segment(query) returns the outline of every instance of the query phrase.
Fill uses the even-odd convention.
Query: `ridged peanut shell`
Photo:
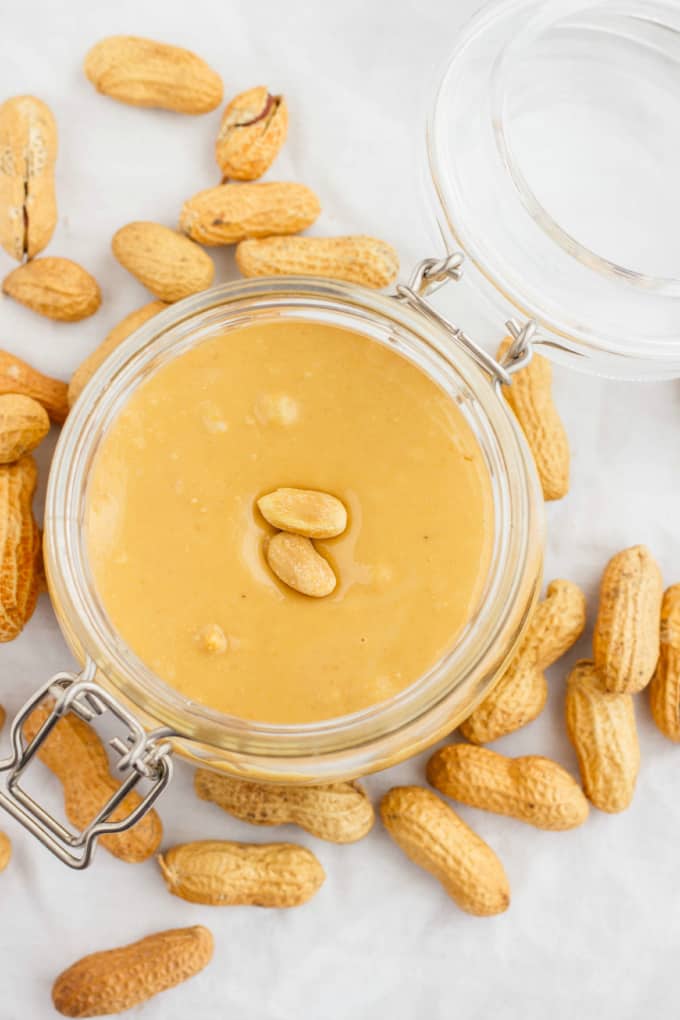
[[[660,650],[659,622],[663,592],[662,576],[657,564],[646,547],[638,545],[619,552],[609,562],[601,579],[599,608],[593,636],[594,661],[604,688],[614,693],[637,693],[647,686],[656,668]]]
[[[268,237],[261,240],[244,240],[236,248],[236,263],[245,277],[288,275],[319,276],[360,284],[372,288],[383,288],[395,280],[399,269],[398,256],[394,248],[385,242],[365,235],[326,238],[314,237]]]
[[[248,905],[278,908],[287,908],[304,904],[314,896],[325,880],[325,872],[314,854],[306,848],[289,843],[251,844],[227,841],[206,840],[175,846],[159,857],[159,864],[168,889],[171,893],[189,902],[221,906]]]
[[[626,809],[632,801],[640,765],[640,751],[632,696],[628,694],[609,693],[603,689],[595,667],[591,661],[581,660],[575,666],[568,679],[566,701],[566,721],[568,736],[577,754],[584,789],[591,802],[602,811],[615,813]]]
[[[357,782],[344,782],[319,786],[281,786],[247,782],[203,769],[197,769],[194,777],[195,791],[200,799],[212,802],[238,819],[257,825],[295,824],[312,835],[331,842],[343,844],[354,842],[364,837],[372,828],[375,816],[372,804],[364,789]]]
[[[89,380],[113,350],[117,347],[138,328],[168,306],[163,301],[152,301],[129,314],[110,331],[101,343],[81,364],[74,373],[69,384],[67,396],[69,407],[73,405]]]
[[[0,394],[0,463],[5,464],[14,462],[37,447],[48,433],[50,428],[49,417],[42,405],[30,397],[18,394]]]
[[[74,1018],[93,1017],[120,1013],[145,1002],[157,994],[177,985],[199,973],[211,960],[214,947],[213,935],[203,925],[158,932],[124,947],[94,953],[79,960],[59,975],[53,985],[52,998],[55,1009],[64,1016]]]
[[[662,602],[660,632],[660,653],[655,673],[650,684],[649,693],[652,716],[659,730],[669,739],[675,742],[680,742],[680,583],[666,589]]]
[[[79,830],[85,828],[105,803],[120,788],[120,782],[110,774],[108,758],[103,744],[95,731],[74,714],[67,714],[58,721],[38,752],[38,757],[63,784],[65,814],[69,821]],[[162,825],[157,813],[152,808],[129,830],[100,836],[98,842],[118,859],[133,863],[141,862],[152,856],[158,849],[162,836]],[[49,707],[42,703],[33,711],[24,724],[24,737],[29,741],[33,739],[49,715]],[[139,805],[141,799],[137,791],[130,791],[110,817],[110,821],[119,821]]]
[[[113,237],[112,244],[113,253],[120,263],[161,301],[171,303],[208,288],[212,283],[215,271],[213,262],[209,255],[185,236],[162,225],[146,221],[137,221],[120,228]]]
[[[37,313],[53,320],[69,322],[79,321],[94,314],[101,304],[101,292],[95,279],[82,267],[69,259],[57,257],[42,257],[23,264],[10,272],[3,282],[3,292]]]
[[[432,792],[421,786],[393,787],[382,799],[380,810],[383,822],[390,836],[411,860],[439,880],[447,894],[467,913],[479,916],[490,916],[504,912],[510,904],[510,888],[503,866],[493,851],[454,811]]]
[[[33,613],[41,587],[41,546],[40,533],[33,516],[32,505],[37,479],[37,467],[30,453],[13,464],[0,465],[0,642],[10,641],[17,637]]]
[[[44,375],[22,360],[6,351],[0,350],[0,394],[16,393],[31,397],[43,406],[52,420],[62,424],[68,415],[67,385],[63,382]]]
[[[572,582],[565,580],[555,580],[548,585],[545,599],[536,605],[523,638],[506,671],[491,692],[460,727],[461,733],[471,742],[479,744],[489,743],[533,721],[544,709],[548,691],[544,671],[561,657],[578,639],[584,630],[586,619],[586,602],[582,591]]]
[[[7,867],[10,861],[12,853],[12,844],[10,838],[5,833],[0,831],[0,872],[4,871]]]
[[[336,497],[321,491],[282,487],[257,499],[258,507],[263,516],[272,526],[287,532],[309,538],[316,539],[332,538],[342,534],[347,525],[347,512],[343,503]]]
[[[257,238],[296,233],[310,226],[317,218],[321,210],[318,199],[312,190],[304,185],[292,182],[260,182],[254,183],[228,183],[199,192],[184,203],[180,216],[180,228],[195,241],[208,246],[234,244],[248,238]]]
[[[223,114],[216,143],[216,159],[224,177],[250,181],[260,177],[268,170],[285,142],[288,128],[288,108],[283,96],[272,95],[265,86],[258,86],[235,96],[227,106]]]
[[[32,258],[45,248],[51,238],[57,222],[57,212],[54,173],[57,151],[57,126],[51,111],[44,102],[34,96],[22,95],[7,100],[0,107],[0,243],[10,256],[20,262],[26,257]]]
[[[513,374],[511,385],[504,387],[503,392],[522,428],[533,456],[545,500],[557,500],[563,498],[569,490],[570,462],[570,449],[566,431],[552,396],[552,367],[550,361],[535,353],[528,365]],[[499,348],[498,357],[501,361],[512,342],[512,338],[506,338]]]
[[[427,780],[439,791],[457,801],[474,807],[515,818],[541,829],[558,831],[571,829],[582,824],[588,816],[588,803],[580,787],[568,772],[556,763],[546,758],[534,755],[515,758],[508,758],[486,748],[468,744],[454,744],[440,749],[430,758],[427,768]]]
[[[117,100],[134,106],[158,108],[189,114],[202,114],[215,109],[222,102],[223,90],[221,78],[205,61],[189,50],[142,37],[119,35],[104,38],[89,50],[85,59],[84,68],[86,76],[99,92]]]
[[[540,715],[545,707],[548,694],[548,686],[544,673],[533,666],[529,667],[519,663],[506,673],[489,695],[459,727],[461,733],[467,740],[479,745],[489,743],[530,723]]]

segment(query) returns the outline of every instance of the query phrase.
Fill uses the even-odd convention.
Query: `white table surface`
[[[183,767],[161,805],[166,845],[192,838],[295,839],[313,848],[329,873],[317,899],[300,909],[285,911],[193,906],[166,894],[155,862],[127,866],[101,851],[87,874],[72,873],[31,840],[11,819],[0,820],[14,841],[14,860],[0,879],[0,1020],[51,1018],[50,984],[62,969],[87,952],[122,944],[164,927],[204,923],[216,934],[216,959],[201,976],[127,1014],[144,1020],[231,1017],[241,1020],[443,1020],[452,1017],[539,1020],[625,1020],[668,1015],[675,1002],[680,894],[677,845],[680,841],[679,750],[658,735],[643,696],[637,702],[643,763],[634,804],[625,814],[610,817],[593,810],[586,825],[572,833],[544,833],[513,821],[462,808],[461,813],[500,854],[511,881],[513,901],[508,913],[493,919],[468,918],[447,899],[435,881],[409,863],[378,826],[362,843],[341,849],[296,831],[251,829],[192,796],[190,769]],[[149,299],[144,291],[113,259],[108,242],[117,227],[139,217],[174,224],[183,198],[217,181],[211,152],[219,113],[197,118],[135,109],[98,96],[80,72],[84,52],[100,37],[115,32],[143,34],[192,47],[222,73],[228,95],[263,81],[287,94],[291,110],[290,138],[271,176],[303,180],[319,192],[324,206],[318,232],[373,232],[398,246],[404,268],[432,252],[426,211],[414,182],[428,83],[462,20],[478,6],[477,0],[379,0],[325,4],[197,0],[175,5],[154,0],[119,0],[114,4],[36,0],[4,11],[0,41],[0,98],[29,91],[49,101],[59,123],[58,227],[48,252],[78,259],[99,278],[105,300],[98,315],[77,325],[54,324],[0,298],[0,344],[64,379],[122,316]],[[590,632],[551,676],[549,705],[539,721],[499,743],[504,752],[548,754],[574,772],[576,760],[563,732],[562,707],[566,665],[588,650],[599,573],[613,551],[638,542],[648,543],[662,564],[667,584],[679,580],[677,446],[680,394],[677,384],[614,384],[559,370],[555,390],[573,445],[573,489],[566,500],[547,509],[549,535],[546,577],[566,576],[582,584],[589,596]],[[0,700],[11,713],[52,672],[72,663],[45,596],[21,639],[0,648]],[[374,799],[395,782],[424,782],[422,758],[366,781]],[[216,254],[219,280],[235,276],[229,251]],[[40,449],[42,498],[51,446]],[[499,332],[490,324],[483,339],[492,347]],[[0,252],[0,274],[13,266]]]

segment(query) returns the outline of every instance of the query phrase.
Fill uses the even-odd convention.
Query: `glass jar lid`
[[[535,319],[545,352],[576,367],[623,378],[664,378],[680,374],[680,6],[661,0],[503,0],[485,7],[460,35],[437,91],[428,126],[428,151],[431,175],[440,205],[439,225],[448,243],[466,255],[466,276],[507,316]]]

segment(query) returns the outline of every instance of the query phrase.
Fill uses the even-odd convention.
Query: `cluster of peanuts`
[[[463,910],[478,917],[499,914],[510,906],[510,885],[503,865],[494,851],[456,812],[447,800],[514,818],[540,829],[564,832],[585,823],[591,804],[604,812],[621,812],[632,802],[640,761],[633,698],[649,685],[653,717],[664,735],[680,743],[680,584],[663,594],[660,570],[647,549],[639,545],[614,555],[603,573],[591,659],[577,662],[566,681],[566,729],[578,756],[581,783],[555,761],[533,754],[512,759],[481,745],[504,737],[538,718],[549,694],[544,671],[566,653],[585,630],[587,600],[572,581],[554,580],[535,609],[519,646],[497,685],[460,727],[461,740],[438,748],[427,761],[426,776],[431,788],[417,785],[394,787],[383,796],[379,812],[386,830],[410,859],[438,879],[447,895]],[[160,820],[153,810],[130,830],[101,838],[104,847],[121,860],[139,864],[156,854],[160,873],[170,893],[192,903],[213,906],[246,905],[287,908],[303,905],[318,893],[326,874],[314,851],[293,843],[253,844],[216,839],[194,841],[158,851],[164,834]],[[155,933],[139,942],[83,958],[58,977],[52,993],[56,1007],[66,1016],[87,1016],[127,1009],[205,967],[212,953],[212,936],[202,926]],[[318,839],[347,845],[365,837],[374,826],[375,812],[367,793],[357,781],[309,787],[260,784],[197,768],[194,781],[196,795],[242,821],[259,826],[296,825]],[[59,721],[38,754],[63,784],[66,815],[75,826],[83,828],[120,783],[110,775],[106,753],[94,730],[70,715]],[[283,492],[266,509],[274,519],[288,524],[300,501],[294,498],[291,511]],[[25,736],[32,739],[47,716],[44,705],[26,723]],[[154,969],[131,968],[141,955],[159,960]],[[121,818],[139,803],[133,791],[119,808]]]
[[[261,85],[236,95],[225,108],[214,146],[222,184],[200,191],[185,202],[179,216],[179,230],[151,221],[132,222],[118,229],[112,240],[113,255],[163,304],[174,302],[211,286],[216,267],[202,246],[236,245],[236,262],[245,276],[287,274],[322,276],[383,288],[397,277],[398,258],[393,248],[380,240],[363,235],[327,238],[294,236],[314,224],[322,208],[313,190],[295,182],[260,181],[280,152],[288,133],[289,115],[286,99]],[[102,294],[96,280],[81,266],[65,257],[36,257],[48,246],[58,220],[54,175],[58,147],[56,121],[47,103],[33,96],[17,96],[0,105],[0,245],[21,265],[3,279],[3,292],[42,315],[60,321],[77,321],[97,312]],[[219,75],[194,53],[150,40],[127,35],[104,38],[86,54],[85,74],[99,92],[129,104],[193,114],[211,113],[222,101],[223,87]],[[145,308],[144,319],[160,309]]]
[[[464,741],[438,748],[426,765],[427,786],[394,787],[384,795],[379,809],[386,830],[407,855],[437,878],[450,898],[466,912],[486,917],[506,910],[510,901],[510,885],[499,857],[438,794],[458,803],[512,817],[542,829],[567,830],[586,822],[590,804],[605,812],[621,812],[631,803],[641,762],[633,698],[649,685],[653,718],[665,737],[680,743],[680,584],[663,593],[660,569],[644,546],[617,553],[603,573],[591,659],[577,662],[566,682],[566,729],[578,756],[581,784],[556,762],[533,754],[512,759],[484,746],[530,723],[542,712],[549,691],[544,671],[566,653],[585,629],[587,601],[572,581],[554,580],[534,612],[517,650],[497,685],[459,728]],[[235,97],[224,110],[216,142],[216,158],[224,180],[187,200],[180,214],[180,231],[148,221],[123,225],[112,240],[114,256],[150,290],[155,300],[126,316],[66,384],[45,376],[15,356],[0,351],[0,533],[26,534],[24,545],[5,541],[0,553],[0,641],[14,638],[29,618],[37,596],[36,527],[30,508],[34,482],[31,454],[52,421],[60,423],[104,358],[139,326],[170,304],[213,283],[214,263],[202,246],[236,244],[236,262],[246,276],[292,273],[327,276],[380,288],[395,279],[399,263],[391,246],[370,237],[319,238],[294,236],[315,222],[321,207],[312,190],[298,183],[259,181],[283,146],[289,125],[286,99],[258,86]],[[56,122],[42,100],[23,95],[0,105],[0,243],[21,265],[4,279],[3,291],[41,315],[72,322],[94,313],[102,302],[99,286],[86,270],[66,258],[37,257],[49,242],[58,218],[53,178],[57,151]],[[130,830],[101,837],[103,847],[122,861],[141,864],[157,854],[158,874],[170,893],[190,902],[213,906],[246,905],[289,908],[308,902],[325,882],[324,869],[312,850],[290,843],[254,844],[207,839],[159,850],[164,836],[160,819],[153,809]],[[214,939],[205,927],[161,931],[124,947],[88,955],[64,971],[53,984],[53,1005],[66,1017],[119,1013],[198,973],[211,959]],[[98,43],[87,55],[84,72],[99,92],[126,103],[200,115],[222,103],[222,80],[203,60],[188,51],[136,37],[115,36]],[[259,785],[200,769],[195,772],[196,796],[253,825],[295,824],[319,839],[346,844],[362,839],[373,827],[376,811],[362,786],[351,782],[312,787]],[[280,489],[259,500],[262,515],[278,532],[269,542],[268,563],[285,584],[318,596],[330,593],[337,580],[310,558],[314,539],[346,527],[346,509],[329,494]],[[81,830],[120,787],[97,734],[74,715],[60,719],[38,754],[63,785],[66,817]],[[546,500],[562,498],[569,486],[569,446],[550,394],[550,365],[536,356],[514,379],[505,395],[526,434]],[[35,738],[48,715],[44,704],[25,722],[25,739]],[[140,804],[138,794],[130,792],[112,817],[121,819]],[[0,834],[0,871],[9,863],[10,842]],[[301,571],[290,545],[304,548],[308,569]],[[325,527],[310,532],[310,511]]]
[[[186,200],[179,216],[179,230],[149,220],[124,224],[112,237],[113,256],[149,290],[154,299],[124,317],[76,370],[68,385],[44,375],[16,355],[0,350],[0,521],[12,521],[18,510],[9,493],[10,463],[23,463],[30,474],[35,466],[32,459],[23,461],[45,437],[50,421],[61,425],[88,381],[112,351],[135,330],[172,303],[201,291],[213,284],[216,266],[204,247],[236,245],[236,262],[245,276],[288,274],[323,276],[380,288],[396,278],[399,260],[392,246],[369,236],[321,237],[297,236],[316,221],[322,208],[315,193],[302,183],[258,180],[269,170],[286,140],[290,118],[285,98],[260,85],[234,96],[223,111],[215,143],[215,156],[223,182]],[[0,247],[21,264],[4,278],[2,292],[39,314],[58,321],[74,322],[95,314],[103,301],[99,284],[86,269],[66,257],[41,255],[51,240],[58,218],[55,174],[58,146],[57,122],[48,105],[36,96],[13,96],[0,105]],[[222,78],[197,55],[181,48],[132,36],[111,36],[96,44],[85,57],[84,74],[99,92],[123,103],[196,115],[213,112],[223,100]],[[36,599],[19,599],[15,592],[21,549],[8,545],[0,551],[0,641],[15,638],[31,616]],[[318,575],[326,595],[336,583],[328,563],[306,545],[292,552],[303,553]],[[272,557],[280,544],[284,566],[290,557],[283,538],[272,545]],[[12,626],[2,626],[2,615],[12,617]],[[21,511],[32,518],[31,505]]]
[[[260,85],[234,96],[223,111],[214,148],[222,182],[187,199],[179,216],[179,229],[148,221],[127,223],[112,238],[113,256],[150,291],[153,300],[123,318],[74,373],[69,384],[46,376],[18,356],[0,350],[0,642],[14,639],[28,622],[43,584],[39,531],[31,508],[38,470],[32,455],[54,422],[61,425],[91,377],[113,350],[135,330],[172,303],[204,290],[214,282],[215,264],[205,248],[235,244],[236,263],[244,276],[295,275],[321,276],[379,288],[396,279],[399,258],[391,246],[370,236],[320,237],[300,236],[318,217],[322,208],[316,194],[303,183],[259,180],[270,168],[288,136],[289,112],[285,98]],[[102,291],[91,273],[68,257],[42,254],[50,242],[58,220],[55,170],[58,148],[57,122],[49,106],[36,96],[13,96],[0,105],[0,246],[20,264],[2,280],[2,293],[40,315],[60,322],[76,322],[95,314],[102,304]],[[290,843],[248,844],[212,840],[168,848],[158,857],[159,871],[171,893],[193,902],[217,905],[244,904],[292,908],[316,894],[326,875],[312,851]],[[213,937],[205,927],[157,932],[129,946],[84,957],[57,977],[53,989],[53,1004],[62,1015],[83,1017],[120,1012],[189,977],[207,965],[213,953]],[[197,115],[215,110],[224,98],[221,77],[193,52],[147,39],[116,35],[101,41],[85,57],[84,74],[100,93],[124,103]],[[346,508],[330,494],[281,490],[259,500],[263,515],[279,529],[267,545],[268,562],[283,582],[321,597],[335,587],[335,573],[313,546],[313,539],[345,529]],[[295,822],[322,838],[348,843],[363,836],[373,824],[374,811],[363,789],[351,782],[299,792],[236,785],[218,790],[224,806],[231,791],[230,809],[267,824]],[[61,719],[41,747],[38,756],[63,784],[65,815],[78,830],[84,829],[121,784],[110,772],[107,751],[96,733],[73,714]],[[140,864],[157,854],[164,834],[160,817],[152,809],[131,829],[101,836],[101,845],[120,860]],[[46,721],[50,705],[42,704],[26,722],[23,737],[32,741]],[[118,821],[140,805],[139,795],[130,791],[111,816]],[[195,780],[199,797],[213,797],[212,775],[199,772]],[[0,871],[8,865],[12,843],[0,832]],[[316,522],[311,533],[302,518],[312,511]]]
[[[537,719],[549,695],[544,670],[558,660],[582,634],[586,621],[586,600],[577,586],[567,580],[552,581],[544,600],[538,604],[513,660],[495,688],[459,728],[467,742],[448,745],[435,752],[427,764],[427,779],[436,790],[459,803],[519,819],[540,829],[568,830],[586,822],[590,803],[603,812],[616,813],[627,809],[633,797],[641,763],[633,697],[649,686],[652,715],[663,735],[680,743],[680,585],[674,585],[663,594],[660,568],[644,546],[634,546],[613,556],[601,579],[599,607],[594,629],[592,658],[577,661],[566,680],[565,727],[578,758],[581,785],[557,763],[536,755],[509,758],[481,745],[495,741]],[[501,863],[491,849],[439,798],[427,788],[409,787],[391,790],[382,802],[384,824],[407,855],[436,876],[462,909],[477,915],[500,914],[510,903],[510,887]]]

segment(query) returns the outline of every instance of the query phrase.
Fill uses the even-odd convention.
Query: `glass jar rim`
[[[68,642],[82,661],[91,660],[106,680],[155,723],[170,727],[179,739],[229,757],[238,770],[277,777],[305,774],[313,762],[315,776],[359,775],[387,760],[396,733],[411,747],[424,746],[455,716],[458,703],[478,703],[509,655],[535,598],[542,551],[542,500],[532,462],[520,430],[500,394],[464,348],[396,299],[351,285],[313,279],[288,277],[226,284],[187,299],[156,315],[119,346],[91,379],[68,418],[57,445],[48,485],[45,520],[46,568],[57,615]],[[399,349],[437,380],[436,372],[457,378],[460,391],[486,427],[491,470],[495,475],[499,538],[487,588],[488,601],[442,660],[398,696],[352,715],[299,726],[279,726],[231,717],[188,699],[164,682],[130,650],[115,631],[99,602],[87,565],[83,520],[88,471],[100,440],[144,373],[204,338],[257,317],[285,314],[313,320],[346,322],[369,338],[378,328]]]
[[[665,378],[680,375],[680,281],[674,273],[645,271],[577,236],[544,201],[517,154],[510,102],[515,71],[536,55],[538,41],[549,37],[558,54],[574,60],[588,52],[606,54],[618,37],[644,51],[661,66],[680,46],[680,13],[666,0],[491,0],[463,27],[439,77],[427,121],[427,155],[430,186],[440,233],[450,248],[459,247],[467,258],[466,273],[477,291],[507,318],[515,315],[536,320],[545,355],[583,370],[624,378]],[[480,215],[486,196],[496,195],[502,216]],[[647,34],[651,25],[666,37],[668,52]],[[478,157],[486,168],[484,172],[467,172],[465,163]],[[549,34],[552,30],[565,36],[560,49]],[[464,140],[457,129],[465,122],[469,130]]]

